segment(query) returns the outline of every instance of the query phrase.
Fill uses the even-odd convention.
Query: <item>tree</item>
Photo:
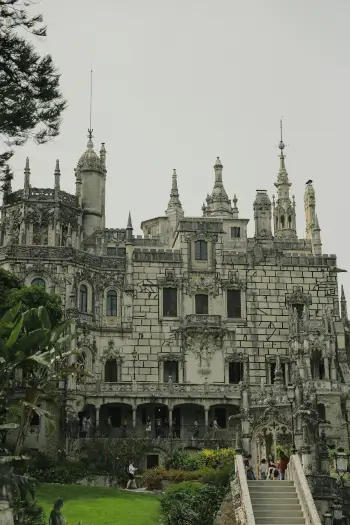
[[[45,291],[43,287],[39,286],[24,286],[20,279],[15,275],[10,272],[0,268],[0,316],[19,303],[21,303],[23,311],[44,306],[48,312],[51,324],[53,327],[61,321],[63,317],[63,312],[61,300],[59,296]]]
[[[0,321],[0,384],[3,385],[2,399],[10,407],[15,390],[20,386],[23,391],[23,396],[14,403],[18,410],[18,431],[14,455],[19,456],[29,429],[31,420],[34,413],[46,417],[50,423],[50,414],[36,405],[41,395],[50,398],[56,393],[57,382],[60,378],[73,372],[75,367],[66,367],[67,357],[73,353],[69,347],[72,337],[70,330],[71,321],[67,321],[52,328],[48,313],[42,305],[36,309],[27,310],[22,314],[21,309],[21,304],[19,303],[5,314]],[[20,371],[19,380],[16,376],[15,370]],[[4,421],[5,428],[9,423]],[[9,414],[9,410],[4,411]]]
[[[34,47],[20,32],[24,29],[26,35],[30,34],[42,37],[46,37],[46,28],[43,24],[43,19],[41,15],[30,17],[26,9],[31,1],[27,0],[23,5],[22,0],[0,0],[0,135],[5,143],[9,148],[22,145],[31,137],[37,144],[43,144],[59,134],[62,114],[67,105],[61,93],[59,84],[60,76],[57,71],[50,55],[41,56],[36,52]],[[0,178],[5,197],[10,188],[13,176],[8,163],[14,152],[12,148],[0,154]]]

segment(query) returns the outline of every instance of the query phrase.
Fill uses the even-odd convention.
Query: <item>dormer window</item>
[[[207,242],[203,240],[199,240],[195,242],[195,260],[204,261],[206,261],[208,256],[207,253]]]

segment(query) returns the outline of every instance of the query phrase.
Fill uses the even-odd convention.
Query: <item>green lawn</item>
[[[74,525],[80,520],[86,525],[156,525],[159,515],[159,499],[153,494],[148,494],[127,492],[109,488],[73,485],[40,485],[36,493],[39,504],[43,507],[48,517],[56,498],[62,497],[64,504],[62,513],[68,521],[70,525]]]

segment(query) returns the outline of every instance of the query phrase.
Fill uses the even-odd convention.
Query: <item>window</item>
[[[177,317],[177,288],[163,288],[163,317]]]
[[[241,236],[240,227],[231,227],[231,238],[240,238]]]
[[[204,294],[197,294],[195,297],[195,308],[196,314],[201,314],[208,315],[208,295]]]
[[[117,314],[117,294],[115,290],[109,290],[107,294],[106,311],[106,315],[109,316],[116,316]]]
[[[241,294],[240,290],[227,290],[227,317],[230,318],[241,318]]]
[[[320,419],[324,421],[326,420],[326,414],[325,405],[321,403],[320,403],[318,404],[317,405],[317,412]]]
[[[243,372],[244,364],[241,362],[230,362],[229,365],[229,383],[232,384],[237,384],[241,381],[243,380]]]
[[[199,240],[195,242],[195,260],[207,260],[207,242],[202,240]]]
[[[44,288],[45,291],[46,286],[45,281],[41,278],[34,278],[31,283],[32,286],[40,286]]]
[[[270,363],[270,384],[274,384],[275,380],[275,375],[276,363],[274,362],[272,363]],[[287,363],[281,363],[281,367],[282,371],[284,384],[287,384],[287,375],[286,377],[287,371]]]
[[[87,313],[88,306],[87,302],[88,294],[87,286],[83,284],[79,286],[81,287],[80,288],[79,293],[80,291],[79,300],[79,308],[81,312]]]
[[[297,310],[298,318],[301,319],[302,319],[303,315],[304,307],[302,304],[293,304],[292,307]]]
[[[117,250],[116,247],[107,247],[107,255],[110,256],[115,256],[117,254]]]
[[[115,359],[111,359],[106,362],[105,367],[105,382],[109,382],[114,383],[118,382],[118,364]]]
[[[285,220],[284,216],[281,216],[281,228],[283,229],[285,226]]]
[[[165,361],[164,364],[164,368],[163,381],[165,382],[169,382],[169,377],[171,377],[173,383],[178,383],[178,370],[179,366],[177,361]]]

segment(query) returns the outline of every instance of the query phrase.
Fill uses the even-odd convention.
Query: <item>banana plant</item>
[[[4,389],[7,394],[7,403],[12,400],[15,404],[20,413],[17,436],[14,454],[19,457],[30,426],[30,422],[34,413],[44,417],[49,424],[53,423],[49,413],[37,406],[39,398],[43,396],[53,399],[56,384],[58,380],[75,371],[75,366],[66,367],[68,356],[78,352],[70,349],[71,343],[74,336],[71,329],[72,322],[68,320],[52,328],[47,310],[43,306],[23,311],[20,303],[5,313],[0,322],[0,384],[5,385]],[[15,386],[23,388],[23,395],[18,401],[13,401],[13,394]],[[0,426],[0,430],[9,430],[7,421],[0,421],[5,428]],[[14,380],[18,369],[20,380]]]

